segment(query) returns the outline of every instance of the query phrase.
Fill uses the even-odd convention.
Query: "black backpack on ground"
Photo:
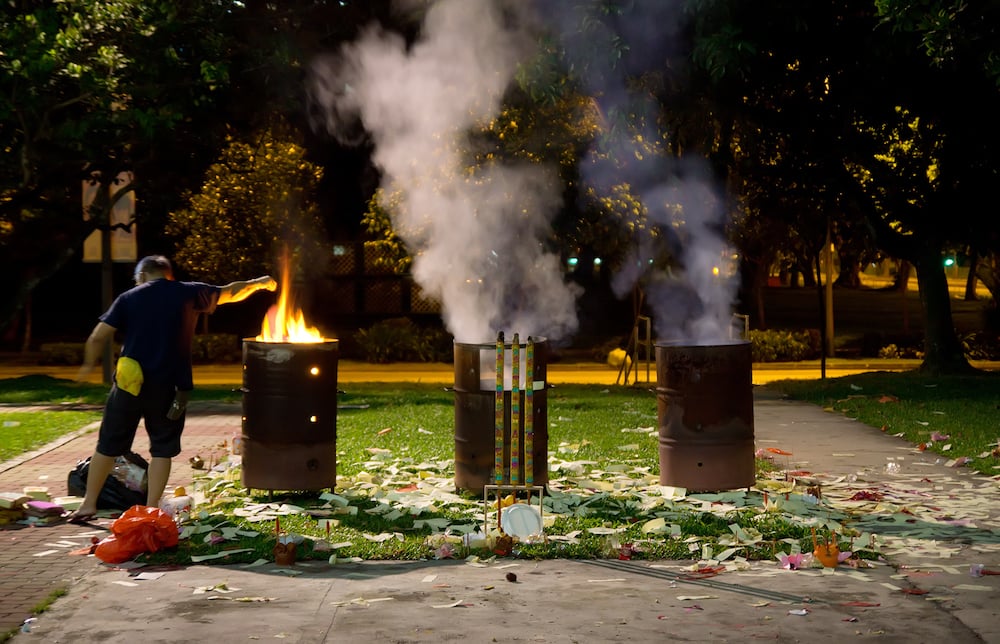
[[[114,471],[107,478],[97,502],[98,509],[110,509],[125,510],[135,505],[145,505],[147,500],[146,489],[146,472],[148,468],[148,462],[136,453],[130,452],[116,460]],[[77,463],[74,469],[69,472],[67,480],[67,488],[70,495],[81,496],[85,495],[90,462],[90,457]],[[141,470],[141,482],[137,481],[135,475]],[[131,477],[124,474],[131,469]]]

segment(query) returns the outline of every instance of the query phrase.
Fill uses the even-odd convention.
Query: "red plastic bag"
[[[128,509],[110,525],[112,535],[102,540],[97,546],[94,555],[105,563],[121,563],[129,560],[140,554],[176,546],[179,540],[179,530],[174,520],[161,509],[142,505],[135,505]]]

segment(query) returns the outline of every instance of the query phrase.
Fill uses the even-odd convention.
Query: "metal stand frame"
[[[615,384],[620,384],[628,385],[633,363],[635,363],[635,383],[639,383],[639,376],[640,346],[644,348],[644,357],[646,373],[645,382],[650,382],[650,369],[653,346],[651,328],[651,318],[644,315],[637,315],[625,350],[626,354],[618,373]],[[644,337],[640,337],[640,327],[644,327]],[[625,380],[622,382],[623,375]]]
[[[538,499],[537,507],[543,526],[539,536],[544,537],[544,513],[543,506],[544,486],[532,485],[484,485],[484,531],[487,536],[490,532],[489,516],[491,505],[490,492],[494,492],[496,496],[495,508],[497,515],[497,528],[503,534],[503,529],[501,525],[502,497],[503,492],[514,493],[523,492],[527,493],[527,505],[532,506],[532,500],[537,493]]]

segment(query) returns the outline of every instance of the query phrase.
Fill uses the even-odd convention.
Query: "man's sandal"
[[[72,524],[87,524],[95,518],[96,513],[85,513],[75,512],[70,514],[67,521]]]

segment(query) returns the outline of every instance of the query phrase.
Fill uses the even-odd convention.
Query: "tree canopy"
[[[166,233],[176,239],[175,261],[197,279],[217,283],[223,283],[248,276],[276,272],[278,252],[282,247],[290,248],[297,260],[295,265],[312,276],[321,275],[329,255],[322,224],[314,196],[324,170],[305,159],[306,150],[280,127],[247,137],[230,137],[218,160],[207,169],[202,187],[183,196],[187,206],[169,214]]]
[[[397,17],[389,0],[361,2],[324,2],[293,0],[288,2],[159,0],[20,0],[0,5],[0,142],[5,152],[0,161],[0,330],[8,325],[34,288],[75,256],[94,227],[107,226],[108,201],[97,200],[93,218],[85,222],[81,210],[81,181],[97,172],[106,186],[123,170],[132,171],[143,252],[170,252],[162,236],[168,212],[180,206],[181,195],[198,185],[202,172],[219,154],[232,130],[247,133],[263,126],[276,111],[301,128],[307,120],[302,81],[310,57],[353,36],[373,19],[394,20],[405,28],[406,14]]]
[[[714,102],[736,118],[739,145],[758,140],[772,149],[752,148],[748,157],[733,154],[746,197],[755,194],[784,205],[767,213],[795,211],[805,220],[793,225],[797,230],[827,218],[849,224],[852,238],[861,234],[856,222],[865,222],[880,250],[915,264],[926,318],[925,368],[935,371],[965,370],[968,366],[952,325],[942,254],[947,245],[981,244],[997,234],[994,214],[980,207],[996,181],[1000,132],[991,116],[1000,106],[993,77],[984,66],[947,64],[939,57],[915,57],[911,53],[920,36],[905,16],[896,14],[904,28],[890,29],[872,7],[844,1],[797,3],[778,0],[751,6],[737,2],[701,2],[695,39],[709,50],[703,57],[715,82],[708,91]]]
[[[967,248],[983,257],[1000,257],[1000,228],[991,196],[1000,174],[1000,6],[987,0],[760,2],[733,0],[538,0],[537,55],[521,64],[500,112],[468,137],[467,165],[511,162],[554,166],[563,189],[563,202],[546,243],[568,255],[602,257],[606,267],[625,267],[637,245],[646,244],[662,256],[678,250],[669,230],[651,221],[651,185],[683,167],[658,161],[704,159],[726,191],[730,238],[739,245],[749,290],[780,254],[800,264],[813,263],[830,224],[848,265],[877,252],[910,261],[918,270],[927,334],[925,368],[958,371],[968,366],[953,328],[941,258],[946,249]],[[147,251],[167,252],[177,242],[177,259],[196,276],[215,280],[265,269],[275,239],[288,237],[289,215],[301,215],[309,232],[334,219],[330,205],[358,175],[321,169],[344,149],[316,127],[316,113],[304,84],[312,60],[355,38],[374,21],[412,43],[427,3],[297,1],[23,0],[0,6],[0,144],[0,329],[36,285],[68,261],[94,227],[107,226],[108,201],[101,199],[87,222],[80,209],[80,181],[95,172],[107,184],[123,169],[133,172]],[[385,216],[393,195],[371,201],[368,223],[379,244],[397,244]],[[293,239],[320,267],[323,252],[318,235],[308,232]],[[358,219],[375,186],[358,199]],[[286,125],[269,130],[277,114]],[[271,155],[270,168],[256,164]]]
[[[37,284],[60,267],[81,247],[83,239],[98,226],[108,226],[108,200],[96,200],[91,220],[84,222],[81,205],[81,180],[97,175],[105,188],[122,171],[132,170],[138,181],[153,185],[170,150],[199,139],[190,137],[200,117],[210,113],[220,86],[226,82],[225,46],[217,31],[227,15],[226,3],[170,2],[123,0],[72,0],[58,3],[25,1],[3,4],[0,10],[0,88],[0,142],[6,152],[0,161],[0,270],[4,296],[0,306],[0,326],[4,326]]]

